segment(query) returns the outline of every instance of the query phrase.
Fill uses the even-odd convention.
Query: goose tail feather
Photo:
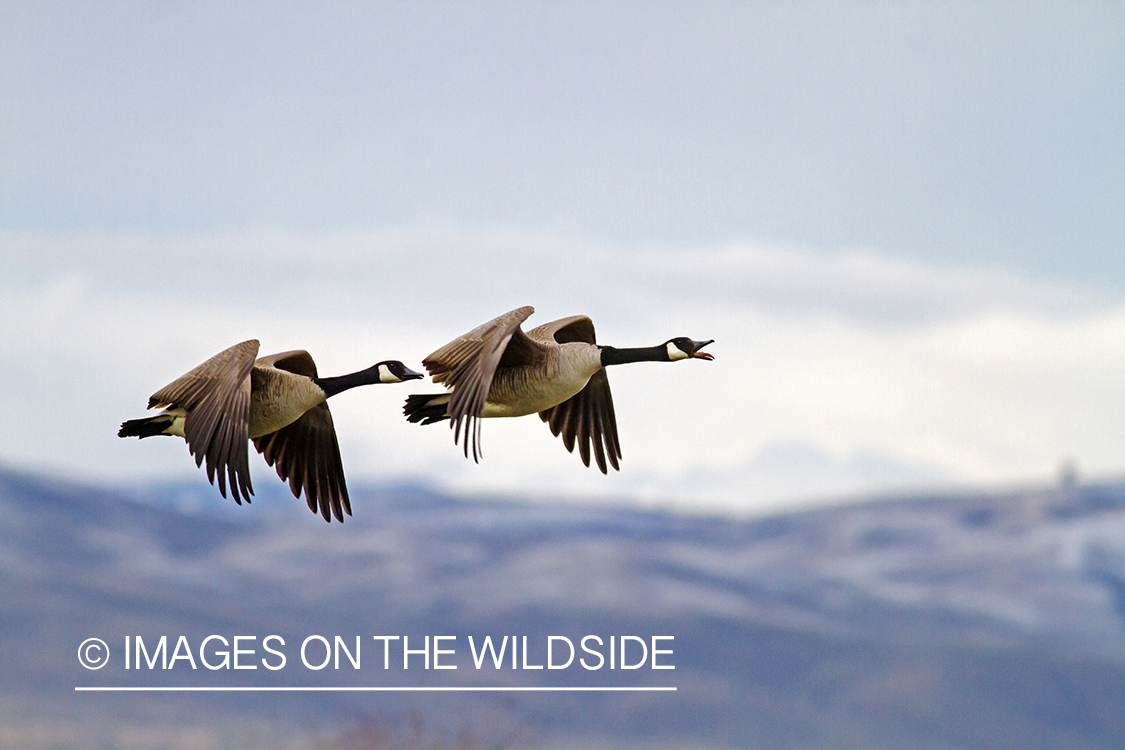
[[[409,422],[425,424],[431,424],[449,419],[447,409],[450,398],[448,393],[441,394],[418,394],[407,396],[403,412]]]
[[[119,438],[134,437],[143,438],[162,434],[171,435],[170,429],[173,425],[174,421],[173,417],[163,414],[150,417],[124,421],[118,433]]]

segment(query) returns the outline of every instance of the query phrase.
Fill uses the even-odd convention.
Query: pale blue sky
[[[0,9],[0,226],[58,231],[119,230],[190,235],[267,226],[322,231],[435,222],[541,230],[628,242],[707,243],[747,239],[829,250],[852,247],[944,264],[996,265],[1123,286],[1125,261],[1125,7],[1118,3],[520,2],[333,3],[159,2],[103,3],[2,3]]]
[[[0,345],[9,386],[0,400],[0,461],[113,479],[194,471],[183,446],[124,445],[112,432],[164,383],[237,340],[259,336],[265,352],[306,347],[328,372],[355,369],[391,355],[413,365],[447,339],[517,305],[536,305],[535,323],[580,312],[591,314],[605,343],[643,346],[677,335],[716,339],[714,364],[613,376],[628,470],[608,479],[592,476],[537,425],[486,427],[484,465],[465,465],[446,432],[399,423],[400,393],[383,392],[346,402],[379,426],[337,415],[349,476],[378,478],[397,471],[487,490],[538,480],[575,493],[631,494],[662,503],[693,492],[733,505],[947,483],[1009,482],[1048,477],[1064,459],[1103,477],[1125,466],[1118,377],[1125,366],[1125,246],[1125,5],[1118,3],[564,3],[244,3],[0,3]],[[686,400],[699,413],[677,424]]]

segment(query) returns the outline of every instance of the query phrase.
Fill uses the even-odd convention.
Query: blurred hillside
[[[393,727],[423,724],[431,741],[385,733],[380,747],[892,748],[949,749],[1121,748],[1125,737],[1125,485],[1075,486],[1001,494],[901,497],[752,520],[677,515],[631,509],[491,500],[458,501],[415,485],[354,487],[352,520],[326,525],[278,487],[261,488],[252,506],[239,508],[204,484],[159,486],[126,492],[0,470],[0,746],[44,748],[310,747],[357,722]],[[474,668],[466,637],[528,636],[530,663],[542,665],[548,636],[566,636],[576,645],[586,635],[672,636],[672,670]],[[193,647],[215,635],[256,637],[255,664],[265,635],[282,636],[288,660],[284,670],[192,670],[184,659],[167,669],[124,669],[124,637],[184,639]],[[75,686],[157,686],[676,686],[677,692],[553,692],[77,693]],[[417,649],[425,636],[452,636],[454,670],[425,670],[418,655],[409,670],[383,668],[383,646],[371,636],[398,634]],[[312,634],[363,640],[363,666],[308,670],[299,663],[299,643]],[[88,637],[103,637],[113,654],[107,668],[90,672],[76,663],[77,646]]]

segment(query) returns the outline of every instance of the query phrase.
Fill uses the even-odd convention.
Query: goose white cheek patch
[[[685,359],[689,357],[689,355],[672,343],[670,342],[666,345],[670,361],[675,361]]]

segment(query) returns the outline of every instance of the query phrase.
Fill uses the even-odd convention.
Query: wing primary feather
[[[326,523],[331,521],[331,505],[330,498],[326,497],[322,491],[321,474],[323,470],[321,456],[313,444],[307,447],[309,453],[305,484],[305,490],[310,499],[319,509]]]
[[[475,418],[473,425],[473,438],[472,436],[473,445],[474,461],[479,463],[479,458],[483,457],[480,447],[481,418]]]
[[[589,439],[591,439],[591,416],[588,409],[583,409],[581,414],[578,415],[578,423],[579,427],[578,438],[578,449],[582,454],[582,461],[588,468],[589,464]],[[579,396],[582,396],[579,391]]]
[[[231,474],[231,495],[238,502],[234,489],[233,468],[230,463],[232,437],[232,426],[228,420],[221,420],[218,431],[218,441],[216,453],[217,472],[219,476],[221,488],[226,482],[226,476]]]
[[[568,411],[567,416],[567,421],[566,430],[563,434],[564,438],[564,445],[569,452],[573,452],[579,435],[578,420],[577,414],[573,411]]]
[[[608,474],[605,453],[603,448],[604,432],[600,413],[595,409],[591,409],[590,416],[594,424],[592,431],[593,437],[593,445],[595,458],[600,471],[604,474]]]

